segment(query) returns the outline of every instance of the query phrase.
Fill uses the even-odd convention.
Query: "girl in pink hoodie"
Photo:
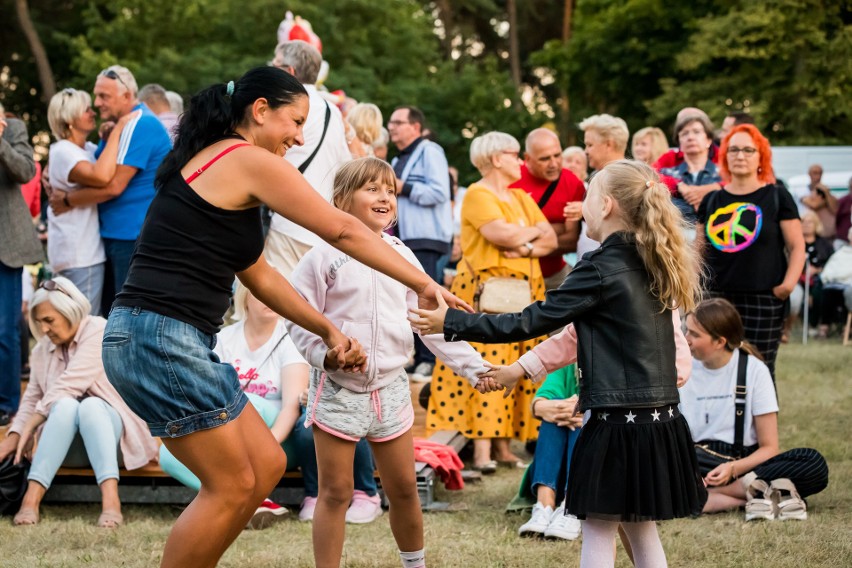
[[[319,472],[319,495],[314,515],[313,541],[316,566],[339,566],[344,539],[345,516],[353,491],[352,465],[356,442],[365,436],[370,441],[390,507],[390,521],[404,568],[425,568],[422,516],[415,475],[412,427],[414,416],[405,366],[413,345],[413,333],[407,318],[409,310],[418,306],[416,293],[323,242],[305,255],[291,276],[293,286],[311,305],[362,346],[367,354],[367,365],[353,373],[324,369],[329,350],[319,337],[297,326],[290,326],[291,337],[301,353],[312,366],[306,425],[313,425]],[[387,163],[370,157],[347,162],[335,175],[333,205],[361,220],[411,263],[420,266],[413,253],[401,241],[382,232],[396,220],[395,174]],[[429,349],[482,393],[497,389],[492,379],[478,379],[488,370],[480,354],[466,343],[448,343],[439,334],[421,337]]]

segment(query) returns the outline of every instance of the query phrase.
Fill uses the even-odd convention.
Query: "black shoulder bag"
[[[27,478],[30,466],[29,460],[24,459],[18,464],[13,463],[15,457],[13,453],[0,463],[0,515],[11,515],[16,513],[19,509],[28,486],[28,482]]]
[[[560,176],[548,186],[546,190],[542,195],[539,200],[537,204],[542,211],[546,204],[549,200],[554,192],[559,182],[561,177],[561,172]]]
[[[709,472],[724,463],[728,463],[739,459],[748,453],[743,443],[744,435],[745,410],[747,389],[746,384],[746,376],[748,357],[748,353],[740,348],[737,372],[737,383],[735,391],[735,410],[734,441],[733,445],[718,441],[702,441],[695,444],[695,450],[699,468],[702,476],[706,476]]]

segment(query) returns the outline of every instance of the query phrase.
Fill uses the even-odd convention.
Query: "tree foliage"
[[[560,126],[565,142],[574,141],[577,123],[590,114],[606,112],[623,117],[633,130],[650,124],[670,128],[675,112],[683,106],[701,106],[718,122],[728,110],[747,108],[779,143],[851,143],[849,86],[852,81],[852,32],[849,0],[811,0],[695,0],[686,3],[661,0],[528,0],[515,2],[520,89],[510,79],[507,0],[235,0],[29,0],[30,14],[48,55],[57,86],[91,89],[96,72],[116,62],[131,68],[140,84],[155,81],[186,96],[211,83],[234,79],[251,66],[263,64],[272,57],[278,24],[287,9],[309,20],[324,43],[323,55],[332,67],[326,86],[379,105],[388,116],[396,105],[413,104],[422,107],[437,138],[447,148],[450,161],[474,176],[466,156],[469,139],[478,133],[497,128],[517,136],[549,120]],[[29,121],[31,131],[46,130],[46,108],[33,55],[14,17],[14,0],[0,0],[5,26],[0,26],[0,103]],[[566,3],[574,2],[570,42],[562,37]]]

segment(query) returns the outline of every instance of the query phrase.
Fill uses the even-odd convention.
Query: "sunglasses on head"
[[[69,297],[71,297],[69,293],[65,290],[54,280],[50,279],[45,281],[40,284],[39,288],[44,289],[50,292],[54,291],[58,291],[64,294]]]
[[[99,75],[115,80],[122,84],[126,88],[130,89],[127,85],[116,71],[112,69],[104,69]]]

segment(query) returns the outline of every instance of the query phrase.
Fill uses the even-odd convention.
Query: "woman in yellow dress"
[[[475,295],[482,284],[492,277],[512,277],[530,281],[530,303],[544,298],[544,281],[537,258],[553,252],[558,244],[556,234],[534,201],[522,190],[508,188],[521,177],[520,144],[512,136],[499,132],[490,132],[472,140],[469,159],[482,175],[481,180],[469,186],[462,205],[461,242],[463,256],[451,289],[457,296],[475,307]],[[509,449],[509,440],[513,438],[523,441],[536,439],[539,421],[530,412],[536,387],[529,382],[519,386],[504,400],[502,392],[481,394],[469,386],[468,381],[453,372],[438,359],[435,365],[427,414],[427,433],[447,429],[457,430],[474,441],[474,468],[487,473],[493,472],[499,462],[511,465],[523,465]],[[488,345],[471,343],[487,360],[494,364],[510,365],[544,338],[538,338],[518,343]]]

